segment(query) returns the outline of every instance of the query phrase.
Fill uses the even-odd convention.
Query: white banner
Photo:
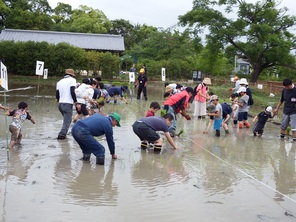
[[[48,75],[48,69],[44,69],[44,72],[43,79],[47,79]]]
[[[38,75],[42,76],[44,71],[44,62],[42,61],[36,61],[36,75]]]
[[[5,65],[1,62],[1,79],[0,83],[1,81],[1,86],[6,90],[8,90],[8,80],[7,69]]]
[[[161,69],[162,81],[166,81],[165,78],[166,80],[165,69],[166,68],[163,68]]]
[[[129,72],[129,82],[135,82],[135,73],[133,72]]]

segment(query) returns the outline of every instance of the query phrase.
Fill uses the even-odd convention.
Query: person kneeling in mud
[[[72,135],[77,143],[78,143],[82,151],[83,155],[82,160],[89,161],[92,153],[96,156],[96,164],[104,165],[105,155],[105,149],[103,145],[97,141],[94,137],[105,135],[109,149],[112,159],[117,159],[117,156],[115,154],[115,144],[113,136],[113,127],[117,126],[120,127],[120,122],[121,118],[119,114],[114,112],[113,114],[106,116],[101,115],[96,113],[89,117],[81,120],[75,123],[72,129]]]
[[[151,117],[145,117],[138,120],[133,124],[133,130],[136,135],[140,138],[141,142],[141,148],[145,150],[148,146],[148,142],[150,142],[154,143],[154,153],[160,153],[162,148],[163,140],[160,136],[156,131],[163,131],[167,139],[170,144],[174,149],[178,149],[173,140],[169,132],[169,127],[174,119],[174,118],[171,113],[167,113],[162,117],[153,116]]]

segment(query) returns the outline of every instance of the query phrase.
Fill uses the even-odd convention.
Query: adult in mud
[[[290,123],[291,126],[292,136],[291,142],[296,142],[296,92],[296,88],[293,83],[291,79],[284,79],[283,82],[284,89],[282,91],[281,98],[274,111],[274,115],[277,115],[279,110],[280,106],[284,103],[283,115],[281,123],[281,132],[280,137],[284,139],[286,135],[286,131]]]
[[[77,103],[77,100],[75,92],[76,84],[75,74],[73,69],[67,69],[65,72],[63,79],[60,80],[56,85],[56,98],[59,103],[58,108],[61,113],[63,117],[63,125],[58,135],[57,139],[65,139],[69,129],[72,119],[73,108],[73,104],[75,104],[77,110],[78,110],[82,109],[79,103]]]
[[[82,150],[83,155],[82,160],[89,161],[92,153],[96,156],[96,164],[104,165],[105,155],[105,150],[104,146],[97,141],[94,137],[99,136],[105,135],[112,159],[117,159],[117,156],[115,154],[115,145],[113,135],[113,127],[117,126],[120,127],[120,122],[121,118],[119,114],[114,112],[113,114],[106,116],[101,115],[96,113],[89,117],[81,120],[75,123],[72,129],[72,135]]]
[[[167,113],[162,117],[153,116],[151,117],[145,117],[138,120],[133,124],[133,130],[136,135],[140,138],[141,142],[141,148],[145,150],[148,146],[148,142],[153,142],[154,144],[154,153],[160,153],[162,148],[163,140],[157,132],[158,131],[163,131],[167,139],[171,146],[175,149],[177,149],[177,147],[174,142],[169,132],[169,127],[173,121],[174,119],[172,114],[168,113]]]

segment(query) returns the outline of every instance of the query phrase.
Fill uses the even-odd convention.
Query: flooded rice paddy
[[[54,89],[41,90],[36,98],[36,88],[28,90],[8,93],[7,104],[16,109],[19,101],[26,101],[29,106],[29,111],[36,121],[35,126],[29,121],[24,122],[22,144],[16,146],[7,153],[6,145],[10,138],[8,127],[10,120],[1,110],[0,121],[1,126],[0,139],[0,221],[6,222],[23,221],[74,222],[82,221],[119,222],[154,221],[161,222],[194,221],[238,221],[242,222],[259,221],[296,221],[296,162],[295,157],[296,145],[279,138],[279,125],[266,123],[265,132],[262,138],[253,137],[251,129],[240,129],[230,127],[231,134],[226,136],[222,129],[220,138],[216,138],[213,131],[206,135],[202,133],[206,127],[208,119],[193,119],[189,121],[182,117],[178,117],[177,130],[184,129],[184,134],[174,139],[180,150],[174,150],[166,142],[161,153],[157,155],[150,151],[141,151],[139,147],[140,143],[131,126],[135,120],[145,115],[151,101],[162,101],[162,93],[160,88],[148,86],[148,101],[138,100],[132,95],[128,105],[123,104],[106,104],[102,111],[109,113],[116,111],[122,116],[121,127],[114,127],[117,160],[112,160],[104,137],[99,139],[106,147],[105,166],[96,165],[94,155],[89,163],[80,161],[82,151],[69,133],[67,140],[57,141],[56,136],[61,127],[62,121],[54,96]],[[0,104],[4,101],[3,92],[0,98]]]

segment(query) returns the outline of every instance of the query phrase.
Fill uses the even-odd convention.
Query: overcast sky
[[[177,24],[178,22],[178,16],[184,14],[192,9],[192,5],[193,0],[47,0],[52,8],[56,7],[58,2],[61,2],[72,5],[72,9],[78,8],[80,4],[81,5],[85,5],[94,9],[98,9],[102,11],[106,15],[108,19],[112,20],[117,19],[123,19],[128,20],[134,25],[138,23],[141,25],[145,24],[150,25],[156,27],[161,27],[165,29]],[[289,7],[289,15],[296,15],[296,0],[282,0],[280,7]],[[249,2],[254,2],[257,0],[246,0]]]

